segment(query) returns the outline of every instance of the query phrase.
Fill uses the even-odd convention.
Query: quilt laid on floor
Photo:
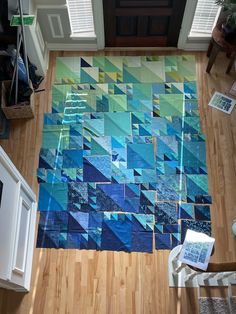
[[[52,88],[52,113],[45,113],[42,146],[39,159],[38,178],[40,185],[39,204],[40,216],[37,246],[48,248],[71,248],[122,251],[153,252],[153,246],[157,249],[171,249],[183,242],[187,228],[211,235],[210,208],[211,198],[208,193],[208,183],[206,163],[205,138],[201,131],[196,86],[196,69],[194,56],[153,56],[125,57],[69,57],[57,58],[55,83]]]

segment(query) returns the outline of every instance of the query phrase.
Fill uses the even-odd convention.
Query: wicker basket
[[[1,91],[2,89],[1,102],[2,109],[7,119],[14,119],[29,118],[33,118],[34,116],[34,93],[31,94],[30,99],[29,101],[22,102],[12,106],[7,106],[7,91],[9,91],[11,85],[11,81],[3,81],[2,84]]]

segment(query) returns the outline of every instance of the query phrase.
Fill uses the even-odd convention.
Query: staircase
[[[169,287],[176,287],[180,288],[191,287],[198,288],[198,293],[200,314],[217,313],[231,314],[236,313],[236,262],[230,263],[209,263],[208,267],[206,272],[200,271],[180,262],[178,259],[182,246],[183,245],[179,245],[170,252],[168,263],[169,271],[168,273],[169,277]],[[218,294],[212,293],[212,291],[218,289],[219,293]]]

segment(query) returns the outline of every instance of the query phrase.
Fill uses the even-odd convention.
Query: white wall
[[[72,38],[71,33],[69,17],[68,12],[66,5],[66,0],[48,0],[50,1],[42,0],[34,0],[37,10],[37,17],[42,33],[45,42],[49,50],[98,50],[104,48],[104,35],[103,12],[103,4],[102,0],[93,0],[93,9],[96,14],[94,14],[94,19],[96,38],[84,38],[80,37]]]

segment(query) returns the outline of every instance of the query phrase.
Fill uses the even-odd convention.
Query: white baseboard
[[[180,45],[178,48],[183,50],[190,51],[207,51],[208,49],[209,43],[188,43],[181,47]]]
[[[77,43],[73,44],[55,43],[46,43],[47,49],[51,51],[96,51],[98,50],[97,46],[98,45],[94,43],[90,44],[91,43],[83,44],[79,44]]]

